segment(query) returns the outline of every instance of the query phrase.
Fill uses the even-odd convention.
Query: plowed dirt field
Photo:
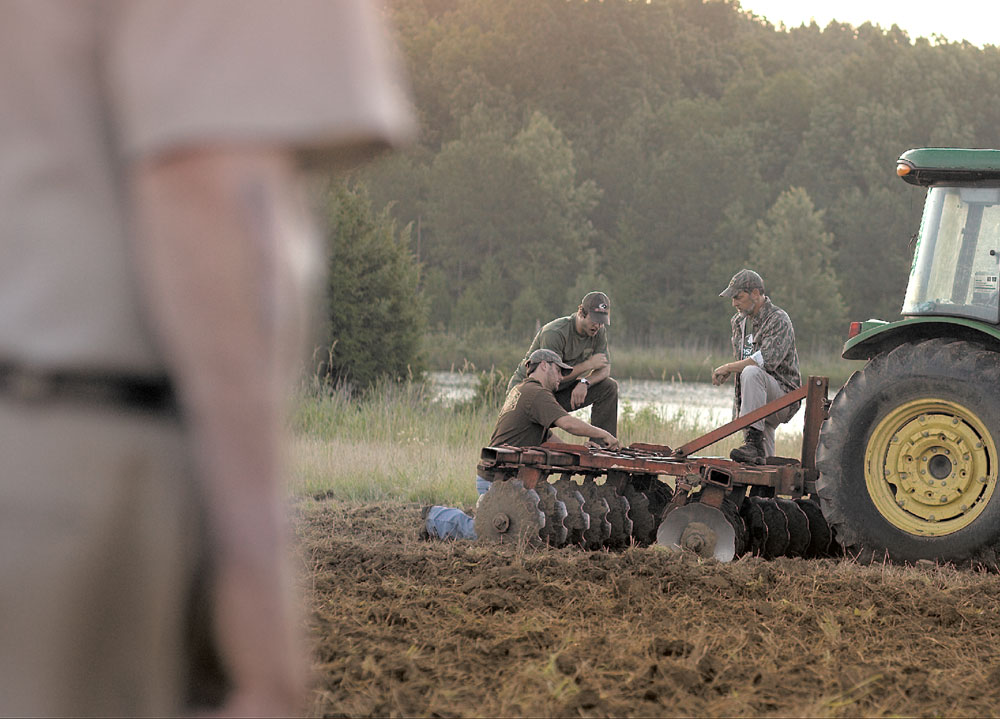
[[[329,501],[299,505],[294,516],[309,605],[308,626],[313,646],[312,716],[997,716],[1000,706],[1000,576],[945,567],[860,566],[850,560],[743,559],[727,565],[638,546],[615,554],[420,540],[418,505],[363,505]]]

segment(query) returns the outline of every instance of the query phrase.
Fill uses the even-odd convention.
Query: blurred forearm
[[[204,485],[216,571],[214,578],[217,638],[242,711],[281,713],[294,710],[301,679],[301,661],[294,631],[296,621],[285,544],[286,532],[280,476],[282,422],[290,357],[284,348],[300,346],[284,327],[302,323],[294,316],[293,279],[287,276],[286,244],[303,241],[294,234],[307,231],[297,199],[293,165],[284,153],[266,149],[234,148],[220,151],[192,151],[139,165],[134,179],[136,216],[137,257],[150,312],[195,443],[197,466]]]

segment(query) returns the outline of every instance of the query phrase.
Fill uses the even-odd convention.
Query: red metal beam
[[[809,388],[807,384],[759,408],[689,442],[674,451],[674,456],[681,457],[686,457],[697,451],[717,442],[746,427],[806,397]]]

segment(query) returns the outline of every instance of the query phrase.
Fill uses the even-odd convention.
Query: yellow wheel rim
[[[983,512],[996,487],[998,454],[993,438],[976,414],[959,404],[941,399],[920,399],[903,404],[892,411],[875,426],[868,443],[865,459],[865,478],[868,491],[877,510],[893,525],[910,534],[935,537],[950,534],[968,526]]]

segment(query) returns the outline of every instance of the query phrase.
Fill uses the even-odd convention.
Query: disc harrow
[[[696,457],[691,454],[756,420],[751,414],[674,450],[667,446],[638,443],[614,452],[581,445],[550,442],[537,447],[486,447],[481,457],[482,476],[493,478],[490,490],[482,496],[477,511],[476,528],[481,540],[502,542],[517,539],[553,547],[575,546],[590,550],[620,550],[634,545],[645,546],[655,543],[669,550],[685,550],[726,562],[747,554],[768,559],[784,556],[808,558],[831,556],[839,547],[816,498],[815,448],[819,425],[826,409],[826,379],[809,377],[808,386],[758,411],[761,415],[806,397],[806,419],[802,460],[770,457],[766,464],[744,464],[717,457]]]

